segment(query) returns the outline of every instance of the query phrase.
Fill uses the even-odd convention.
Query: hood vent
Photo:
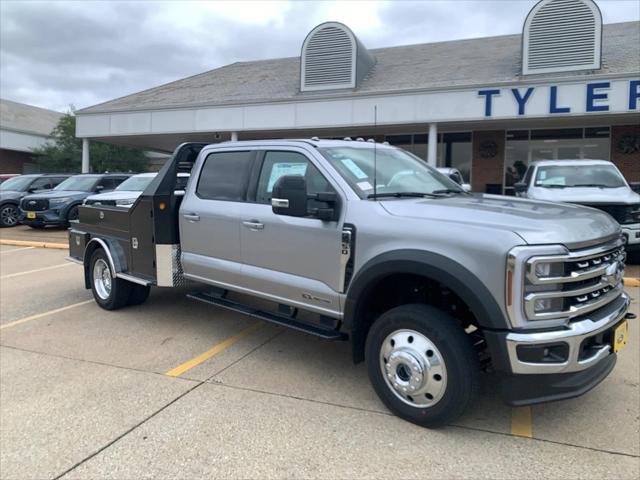
[[[592,0],[542,0],[531,10],[525,22],[523,36],[523,74],[562,72],[601,68],[601,44],[602,18],[597,6]]]

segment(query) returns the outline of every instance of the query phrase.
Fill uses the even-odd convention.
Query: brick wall
[[[4,149],[0,149],[0,173],[7,173],[11,174],[20,173],[24,173],[24,168],[25,164],[33,163],[31,154],[26,152],[21,152]]]
[[[473,137],[472,160],[472,190],[476,192],[485,192],[487,184],[503,184],[503,176],[505,149],[505,130],[494,130],[492,131],[473,131]],[[490,158],[483,158],[480,153],[481,147],[485,142],[494,142],[497,147],[496,155]]]
[[[613,126],[611,133],[611,159],[618,167],[628,182],[640,182],[640,150],[634,153],[628,154],[623,153],[618,146],[623,136],[628,134],[634,136],[637,142],[640,142],[640,125],[625,125],[623,126]]]

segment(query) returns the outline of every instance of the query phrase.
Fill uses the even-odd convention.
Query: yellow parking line
[[[634,287],[640,287],[640,278],[629,277],[625,277],[627,278],[624,278],[624,284],[625,286]]]
[[[199,365],[215,355],[219,353],[260,328],[264,324],[261,322],[253,324],[238,334],[224,341],[201,354],[186,362],[165,373],[165,375],[175,377],[179,376],[191,369]]]
[[[511,430],[511,434],[517,436],[532,438],[532,422],[531,409],[528,405],[523,407],[516,407],[512,408]]]
[[[33,249],[36,247],[30,246],[26,247],[23,247],[7,250],[0,251],[0,254],[5,254],[10,253],[27,250]]]
[[[62,249],[68,249],[70,245],[63,243],[42,242],[30,241],[15,240],[7,239],[0,239],[0,245],[25,246],[35,247],[39,248]]]
[[[0,279],[6,279],[15,277],[28,274],[35,273],[48,270],[69,266],[74,264],[69,262],[69,263],[60,264],[47,267],[31,270],[5,275],[0,277]]]
[[[0,329],[8,328],[34,320],[47,316],[51,315],[74,308],[80,306],[90,303],[94,301],[93,299],[81,302],[63,307],[51,310],[37,314],[14,321],[6,324],[0,325]]]

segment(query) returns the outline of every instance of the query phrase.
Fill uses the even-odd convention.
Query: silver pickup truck
[[[70,231],[70,259],[84,265],[85,283],[101,307],[110,310],[146,301],[151,286],[172,287],[191,281],[194,291],[187,297],[331,340],[350,341],[355,362],[365,361],[371,382],[384,404],[400,417],[423,426],[434,427],[452,422],[468,408],[478,392],[481,369],[499,377],[505,401],[516,406],[582,395],[603,380],[614,367],[619,349],[626,343],[629,298],[623,290],[624,249],[620,226],[603,212],[573,205],[470,193],[413,155],[391,146],[366,142],[310,139],[257,141],[181,145],[131,208],[81,206],[80,221]],[[177,175],[192,172],[183,198],[174,195]],[[270,301],[274,308],[253,307],[252,297]]]

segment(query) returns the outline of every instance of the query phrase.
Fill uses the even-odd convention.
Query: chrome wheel
[[[95,263],[93,269],[93,280],[95,292],[103,300],[107,300],[111,294],[112,284],[112,276],[108,265],[103,259],[99,258]]]
[[[3,207],[0,211],[0,220],[3,226],[11,227],[16,225],[18,220],[18,211],[16,207],[12,205],[8,205]]]
[[[442,355],[435,345],[423,334],[414,330],[405,329],[395,331],[387,336],[381,346],[379,362],[385,382],[392,392],[403,402],[414,407],[430,407],[436,404],[444,395],[447,382],[447,372],[445,363]]]

